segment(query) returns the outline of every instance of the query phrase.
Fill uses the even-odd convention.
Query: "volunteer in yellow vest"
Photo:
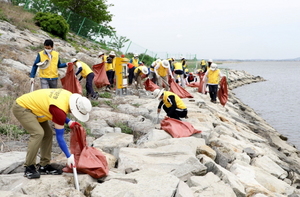
[[[148,66],[146,66],[143,64],[141,64],[141,65],[136,68],[135,67],[134,74],[134,78],[137,83],[136,84],[136,89],[143,89],[142,79],[142,75],[148,75],[149,71],[147,67]]]
[[[79,94],[73,94],[69,91],[64,89],[41,89],[23,95],[16,99],[16,102],[13,104],[12,111],[14,115],[24,128],[30,135],[25,163],[25,171],[24,176],[30,179],[36,178],[40,178],[40,174],[62,174],[61,170],[57,169],[50,164],[52,144],[53,132],[48,122],[50,120],[54,123],[54,127],[58,144],[61,149],[67,157],[67,162],[70,167],[75,164],[74,159],[74,155],[70,153],[67,145],[64,139],[64,123],[68,124],[71,129],[80,124],[67,118],[68,113],[72,113],[79,121],[86,122],[89,118],[89,113],[92,108],[91,102],[85,97],[83,97]],[[40,148],[40,163],[36,165],[36,158]]]
[[[155,60],[157,61],[152,62],[151,66],[150,64],[150,69],[149,78],[153,83],[158,84],[157,79],[157,78],[154,68],[155,70],[155,66],[158,65],[159,61],[160,62],[162,61],[159,59]]]
[[[133,64],[135,66],[133,67],[138,67],[139,65],[139,61],[138,54],[134,54],[133,58],[129,60],[131,61],[129,63]]]
[[[105,52],[101,51],[98,53],[98,58],[100,59],[99,64],[103,62],[106,62],[107,56],[103,53]]]
[[[183,67],[181,62],[175,62],[174,65],[174,70],[175,78],[178,79],[176,78],[180,77],[180,84],[184,89],[186,86],[185,80],[184,78],[184,74]]]
[[[207,79],[207,84],[209,89],[210,99],[211,97],[211,102],[216,103],[217,94],[218,90],[218,86],[219,82],[222,77],[222,73],[221,73],[220,69],[217,68],[217,64],[213,63],[212,63],[210,67],[205,74],[203,78],[204,83]]]
[[[155,73],[157,77],[158,82],[158,86],[160,86],[160,88],[163,88],[163,83],[165,86],[166,90],[169,90],[168,75],[170,75],[173,80],[174,78],[171,71],[170,67],[169,62],[168,60],[164,60],[158,63],[157,64],[154,69]]]
[[[39,74],[41,87],[42,89],[49,88],[57,88],[58,78],[58,68],[62,68],[67,67],[67,63],[62,63],[60,62],[59,53],[53,50],[53,46],[54,44],[52,40],[48,39],[44,41],[44,50],[39,52],[33,65],[31,71],[30,76],[30,80],[31,84],[35,82],[35,77],[38,67],[39,69]]]
[[[85,63],[81,61],[76,59],[77,58],[73,58],[71,61],[75,67],[76,68],[76,72],[75,75],[78,76],[79,74],[81,75],[79,79],[80,82],[84,77],[86,80],[86,90],[87,98],[89,98],[93,100],[97,100],[99,95],[98,94],[98,93],[94,91],[93,86],[94,73],[93,72],[91,68]]]
[[[116,58],[115,60],[116,55],[114,51],[111,51],[106,59],[106,71],[107,77],[110,83],[111,84],[106,87],[106,90],[111,90],[109,89],[113,88],[114,84],[115,68],[115,62]]]
[[[155,89],[153,92],[154,97],[160,100],[161,100],[158,106],[157,113],[160,113],[161,109],[162,106],[167,115],[165,116],[172,118],[180,120],[180,118],[187,118],[187,115],[188,111],[186,106],[183,101],[179,96],[174,93],[169,91],[165,91],[164,89]]]
[[[183,69],[183,70],[187,68],[186,60],[185,57],[182,56],[181,58],[181,62]]]
[[[207,70],[207,64],[205,60],[203,58],[200,63],[200,70],[201,68],[202,72],[206,72]]]
[[[168,59],[170,66],[172,74],[174,71],[174,63],[175,59],[172,57]]]

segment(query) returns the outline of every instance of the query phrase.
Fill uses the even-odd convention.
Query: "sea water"
[[[233,91],[239,99],[253,109],[275,129],[284,136],[288,137],[288,141],[300,150],[300,75],[300,61],[294,61],[289,62],[283,61],[262,61],[258,62],[253,62],[224,63],[219,65],[220,68],[227,68],[237,70],[243,70],[253,75],[262,77],[267,81],[254,83],[236,88]]]

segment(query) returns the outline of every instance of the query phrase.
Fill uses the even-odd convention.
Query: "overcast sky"
[[[178,56],[181,54],[188,57],[195,54],[198,59],[267,59],[276,59],[295,58],[300,57],[300,0],[208,0],[108,0],[106,1],[115,5],[108,10],[114,15],[112,22],[108,24],[115,28],[117,35],[129,38],[132,42],[128,52],[145,52],[146,49],[157,54],[168,54],[168,56]]]

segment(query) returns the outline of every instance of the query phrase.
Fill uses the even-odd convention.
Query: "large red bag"
[[[99,64],[97,64],[92,66],[93,71],[95,75],[94,79],[94,83],[95,85],[98,89],[108,85],[110,85],[109,80],[108,80],[104,64],[104,62],[103,62]]]
[[[93,147],[88,147],[86,143],[86,133],[85,129],[81,126],[77,125],[75,125],[73,130],[71,131],[70,136],[70,150],[72,154],[74,154],[75,163],[77,168],[78,173],[83,173],[88,174],[94,178],[98,179],[107,175],[109,171],[108,166],[108,164],[106,158],[101,151]],[[63,169],[64,172],[73,173],[72,169],[67,166]]]
[[[170,91],[174,93],[180,97],[181,98],[193,98],[193,96],[187,91],[178,84],[172,79],[170,80],[169,78],[169,81]]]
[[[228,90],[227,79],[224,75],[220,81],[220,87],[218,91],[218,97],[220,101],[220,102],[224,107],[226,103],[227,103],[228,99]]]
[[[65,77],[61,78],[61,82],[63,87],[63,89],[69,90],[70,92],[75,93],[82,94],[82,87],[79,81],[75,76],[74,65],[71,63],[69,63],[67,69]]]
[[[148,78],[144,83],[145,88],[147,91],[151,91],[152,93],[155,89],[159,89],[160,87],[154,83]]]
[[[166,118],[161,121],[161,129],[169,133],[173,138],[188,137],[192,135],[197,133],[201,133],[202,131],[195,129],[190,123],[181,121],[173,118]]]
[[[205,73],[199,73],[199,78],[200,80],[198,88],[198,92],[204,94],[205,94],[206,88],[206,84],[207,83],[203,82],[203,80]]]

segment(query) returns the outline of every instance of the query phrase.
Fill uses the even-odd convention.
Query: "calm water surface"
[[[238,70],[243,70],[253,75],[262,77],[268,81],[246,85],[235,89],[233,91],[240,100],[252,108],[274,128],[289,139],[288,141],[295,145],[300,150],[300,75],[300,62],[252,62],[230,63],[224,63],[219,65],[220,68],[228,68]]]

